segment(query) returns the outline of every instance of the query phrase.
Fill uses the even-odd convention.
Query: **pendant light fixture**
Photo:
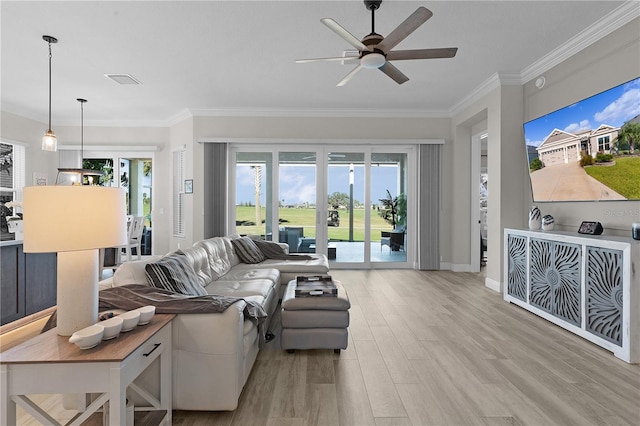
[[[83,168],[84,156],[84,105],[88,100],[81,98],[77,98],[77,100],[80,104],[81,108],[81,141],[80,164],[80,168],[59,168],[56,184],[86,185],[94,185],[98,184],[98,177],[103,175],[102,171]],[[85,177],[87,178],[85,183]]]
[[[48,128],[43,137],[42,142],[42,150],[49,151],[57,151],[57,139],[54,133],[51,128],[51,65],[52,61],[51,44],[54,43],[54,45],[58,41],[55,37],[47,35],[43,35],[42,38],[48,43],[49,51],[49,123]]]

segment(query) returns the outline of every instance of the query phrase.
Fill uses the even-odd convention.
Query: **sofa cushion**
[[[183,254],[176,253],[165,257],[155,262],[147,264],[145,268],[147,279],[151,286],[183,294],[197,296],[202,296],[207,294],[204,288],[199,284],[199,280],[188,258]]]
[[[222,237],[226,250],[230,264],[231,269],[232,268],[237,265],[242,263],[236,253],[232,243],[230,242],[234,239],[240,238],[240,236],[236,234],[224,237]]]
[[[207,252],[203,246],[193,246],[183,250],[176,251],[185,255],[191,264],[196,275],[197,275],[199,284],[204,287],[217,278],[217,274],[214,278],[209,263],[209,257]]]
[[[240,264],[246,267],[241,267],[237,266],[231,269],[225,276],[221,277],[218,281],[235,281],[258,280],[262,280],[267,279],[271,281],[275,284],[280,284],[280,273],[278,269],[270,268],[260,268],[260,264],[254,265],[244,264]],[[252,268],[252,266],[257,266],[257,268]]]
[[[161,256],[152,256],[152,257],[138,261],[125,262],[116,269],[112,278],[113,282],[113,286],[119,286],[131,284],[148,284],[145,268],[147,264],[155,262],[163,257]]]
[[[225,241],[221,236],[199,241],[194,244],[194,247],[202,247],[207,252],[208,258],[208,267],[212,280],[216,280],[226,274],[230,270],[232,265],[229,259],[228,251],[230,251],[227,246]]]
[[[262,269],[275,269],[279,270],[281,274],[285,272],[299,272],[301,276],[307,274],[326,273],[329,271],[329,265],[326,256],[317,254],[308,254],[312,259],[290,259],[286,260],[268,259],[258,264],[249,265],[245,264],[239,264],[232,269],[240,271],[241,270]]]
[[[247,237],[243,237],[236,239],[232,239],[231,242],[234,248],[236,253],[241,260],[245,263],[250,264],[254,264],[259,263],[265,260],[266,258],[262,252],[258,247],[253,240]]]
[[[261,303],[271,299],[273,291],[275,290],[275,285],[271,280],[265,279],[251,279],[253,280],[237,281],[223,281],[219,280],[212,283],[205,288],[208,294],[236,297],[243,297],[258,296],[262,297]]]

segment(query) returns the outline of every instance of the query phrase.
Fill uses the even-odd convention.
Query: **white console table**
[[[80,425],[107,402],[109,404],[109,425],[126,425],[126,391],[129,387],[151,404],[147,407],[135,407],[141,411],[159,410],[162,424],[171,424],[172,413],[171,358],[171,322],[175,315],[156,314],[149,324],[137,327],[132,331],[124,333],[112,340],[104,341],[94,349],[82,350],[68,341],[68,337],[58,336],[54,328],[0,354],[0,425],[16,425],[16,403],[42,423],[56,425],[57,421],[34,403],[28,396],[32,394],[98,394],[97,398],[71,421],[69,425]],[[156,358],[160,358],[160,394],[159,399],[133,382]]]
[[[504,229],[504,300],[518,305],[610,351],[617,357],[629,363],[640,363],[640,242],[629,238],[610,236],[590,236],[569,232]]]

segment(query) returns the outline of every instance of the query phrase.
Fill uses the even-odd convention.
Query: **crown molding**
[[[263,109],[241,108],[205,108],[201,109],[191,109],[191,114],[195,117],[299,117],[322,118],[449,118],[449,112],[445,110],[429,110],[411,109],[393,110],[371,109],[301,109]]]
[[[497,72],[479,85],[474,90],[451,107],[449,111],[449,116],[452,117],[460,113],[477,101],[485,97],[492,91],[499,87],[500,87],[500,78]]]
[[[593,25],[587,28],[519,73],[496,73],[483,82],[474,90],[451,107],[449,111],[451,117],[460,113],[501,85],[522,85],[540,75],[596,42],[640,16],[640,1],[627,1],[610,13],[606,15]]]
[[[311,108],[307,109],[253,108],[203,108],[183,109],[167,119],[142,121],[124,120],[85,120],[85,126],[104,127],[131,127],[168,128],[192,118],[207,117],[290,117],[313,118],[450,118],[458,114],[502,85],[522,85],[532,80],[620,28],[640,16],[640,1],[630,0],[624,2],[617,8],[561,45],[518,73],[495,73],[469,93],[447,109],[441,110],[404,109],[400,110],[368,109],[353,109]],[[4,103],[1,107],[3,111],[42,123],[46,123],[46,117],[37,117],[31,112],[18,106]],[[55,126],[78,126],[77,120],[56,121]]]
[[[84,127],[113,127],[136,128],[165,128],[169,127],[167,120],[88,120],[84,119]],[[79,127],[80,125],[79,120],[60,120],[55,122],[54,127],[63,127],[61,126],[70,127]]]
[[[86,152],[101,151],[111,151],[134,152],[158,152],[162,151],[162,147],[157,145],[117,145],[108,144],[104,145],[87,145],[63,144],[58,146],[58,150],[74,150],[78,151],[82,149]]]
[[[187,108],[185,108],[177,113],[171,117],[165,122],[165,126],[167,127],[171,127],[180,123],[186,120],[193,118],[194,116],[191,111]]]
[[[640,2],[636,1],[626,1],[619,7],[603,17],[597,22],[585,29],[569,40],[531,65],[522,70],[521,75],[523,84],[535,78],[596,42],[640,16]]]
[[[291,144],[304,146],[311,145],[327,144],[338,145],[383,145],[387,146],[391,145],[395,147],[402,146],[427,144],[432,145],[440,145],[445,144],[445,139],[373,139],[369,138],[357,139],[345,139],[335,138],[319,139],[315,138],[311,139],[307,138],[247,138],[225,137],[205,137],[197,138],[196,142],[201,144],[210,143],[225,143],[243,145],[249,144],[268,145],[284,145]]]

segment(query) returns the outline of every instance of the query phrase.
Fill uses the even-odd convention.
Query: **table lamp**
[[[98,249],[127,244],[125,189],[94,186],[33,186],[24,188],[23,196],[24,236],[23,245],[25,253],[38,253],[57,252],[57,333],[62,336],[67,336],[98,321],[98,276],[99,270]]]

